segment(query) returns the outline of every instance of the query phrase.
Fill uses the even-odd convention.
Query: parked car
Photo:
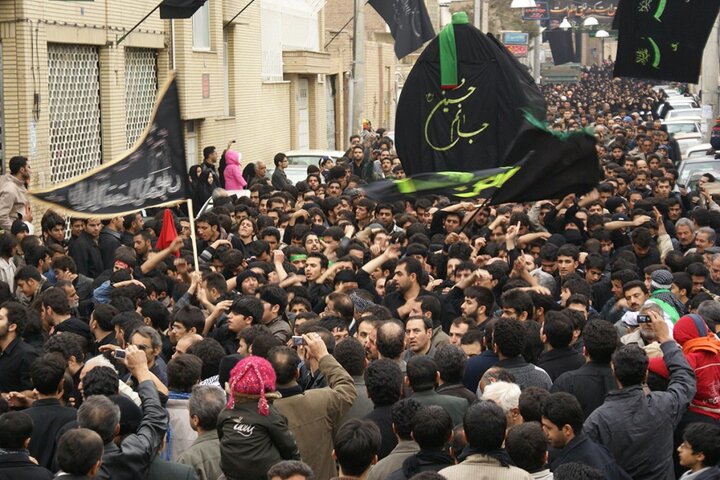
[[[699,108],[699,106],[693,97],[685,96],[668,96],[667,102],[675,109]]]
[[[699,178],[705,173],[710,173],[717,177],[720,177],[720,160],[714,156],[710,155],[704,155],[706,156],[689,158],[680,163],[678,174],[677,184],[685,186],[690,190],[695,187]]]
[[[698,132],[699,133],[679,133],[674,136],[675,140],[679,143],[681,158],[686,158],[688,150],[702,143],[702,134]]]
[[[708,155],[708,151],[712,149],[712,146],[708,143],[702,143],[688,148],[687,152],[683,156],[684,159],[693,158],[703,157]]]
[[[307,167],[311,165],[319,166],[320,159],[324,157],[329,157],[335,160],[345,154],[345,151],[333,150],[292,150],[285,153],[288,158],[289,164],[285,171],[289,179],[294,184],[307,179]],[[274,170],[274,166],[271,161],[268,165],[268,171],[267,175],[270,179]]]
[[[698,108],[677,108],[669,111],[665,116],[665,120],[687,119],[689,118],[694,120],[701,121],[702,119],[702,109]]]
[[[701,133],[701,129],[700,122],[692,119],[678,119],[674,120],[667,120],[662,123],[666,125],[668,133],[675,135],[680,134],[697,133]]]

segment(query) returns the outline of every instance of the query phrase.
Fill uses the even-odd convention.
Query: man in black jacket
[[[121,439],[119,446],[114,441],[120,429],[120,417],[118,409],[112,401],[106,397],[97,395],[87,398],[77,413],[79,427],[91,429],[100,435],[105,445],[102,466],[95,479],[100,480],[136,480],[144,478],[167,429],[168,415],[166,410],[161,406],[157,387],[161,382],[149,371],[145,352],[130,344],[126,349],[126,366],[138,383],[138,393],[141,399],[143,416],[139,426],[135,433],[130,434]]]
[[[103,262],[104,269],[108,270],[113,268],[113,265],[115,261],[115,252],[118,247],[122,245],[121,238],[123,227],[123,217],[116,217],[111,219],[103,220],[102,221],[103,226],[100,232],[98,242]]]
[[[615,382],[610,365],[611,358],[619,343],[617,331],[611,323],[603,320],[597,320],[587,323],[583,330],[584,346],[583,351],[586,363],[578,369],[564,373],[557,378],[552,387],[551,392],[568,392],[577,398],[582,408],[585,418],[603,403],[608,392],[616,388]]]
[[[54,477],[49,470],[34,463],[31,459],[27,450],[33,431],[33,421],[26,413],[12,411],[0,415],[0,449],[3,453],[0,457],[0,480],[50,480]]]
[[[619,464],[635,479],[653,479],[672,480],[674,475],[672,463],[673,441],[673,431],[677,426],[696,392],[696,378],[681,349],[674,340],[662,314],[652,310],[647,310],[652,322],[651,326],[660,345],[666,365],[670,373],[670,380],[666,391],[645,392],[642,384],[646,382],[648,360],[644,351],[635,345],[622,346],[613,356],[612,363],[614,375],[619,388],[609,393],[604,403],[591,414],[585,422],[583,428],[588,437],[607,446]]]
[[[33,435],[28,448],[32,456],[37,460],[39,465],[51,469],[55,454],[57,433],[68,423],[76,420],[76,409],[60,405],[59,399],[63,394],[64,377],[66,366],[64,359],[57,354],[48,353],[35,360],[31,366],[30,373],[34,389],[38,392],[38,398],[25,412],[32,418],[34,425]]]
[[[74,260],[77,266],[79,273],[88,277],[95,279],[104,271],[104,267],[103,258],[99,246],[98,241],[101,229],[101,223],[99,219],[91,218],[84,221],[84,229],[72,244],[69,249],[69,254]]]
[[[630,478],[617,464],[607,448],[592,441],[582,432],[583,412],[577,399],[568,393],[561,392],[550,395],[546,400],[542,409],[542,428],[551,446],[559,451],[550,464],[551,470],[567,463],[581,463],[602,471],[606,479],[621,480]]]
[[[388,480],[406,480],[421,472],[430,471],[437,472],[444,468],[455,464],[454,458],[446,451],[445,446],[452,437],[453,429],[452,419],[445,409],[439,406],[428,406],[420,409],[413,418],[412,438],[420,445],[420,451],[404,460],[402,467],[390,476]]]
[[[560,312],[550,311],[545,314],[545,319],[542,329],[542,338],[547,350],[541,354],[536,365],[545,370],[554,382],[561,374],[577,369],[582,366],[584,362],[583,358],[570,344],[573,337],[573,326],[570,319]]]

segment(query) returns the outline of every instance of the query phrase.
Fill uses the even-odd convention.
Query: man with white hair
[[[656,337],[655,332],[649,319],[649,312],[651,311],[656,313],[662,317],[667,325],[669,330],[672,331],[673,325],[670,319],[660,306],[652,301],[648,300],[641,307],[637,317],[638,321],[638,328],[631,332],[621,337],[621,342],[623,345],[636,344],[645,350],[648,358],[652,358],[662,356]]]
[[[97,367],[108,367],[115,371],[116,375],[118,373],[116,367],[105,357],[101,355],[92,358],[86,361],[80,373],[79,380],[80,380],[78,388],[82,393],[83,387],[82,382],[86,375],[93,369]],[[141,401],[139,395],[126,383],[121,380],[118,380],[118,392],[123,395],[131,399],[137,406],[141,407]]]
[[[492,401],[501,407],[507,418],[507,428],[509,429],[516,425],[523,423],[523,419],[520,413],[519,406],[519,400],[521,392],[519,385],[503,381],[497,381],[486,386],[483,392],[482,399]]]

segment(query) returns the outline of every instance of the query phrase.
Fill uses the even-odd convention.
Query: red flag
[[[165,209],[162,228],[157,240],[156,245],[156,250],[162,250],[170,246],[174,240],[178,235],[175,226],[173,217],[170,209]],[[173,254],[177,257],[181,256],[179,250]]]

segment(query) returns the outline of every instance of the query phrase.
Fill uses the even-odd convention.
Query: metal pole
[[[364,111],[364,97],[365,39],[364,16],[364,0],[354,0],[354,6],[355,10],[354,17],[353,40],[353,76],[352,81],[353,85],[352,90],[352,108],[350,120],[350,128],[347,136],[352,135],[357,130]]]
[[[473,11],[473,25],[477,28],[482,30],[481,27],[481,11],[482,7],[481,6],[482,0],[474,0]]]
[[[138,22],[127,32],[123,35],[117,40],[116,45],[118,45],[131,33],[136,29],[150,16],[157,10],[159,9],[162,4],[162,2],[158,4],[153,8],[153,9]]]
[[[538,32],[534,40],[533,75],[536,84],[540,83],[541,69],[541,46],[542,42],[541,23],[539,19],[537,22]]]
[[[191,236],[191,240],[193,252],[194,268],[195,271],[199,271],[198,253],[197,248],[197,243],[195,221],[195,217],[193,207],[193,203],[192,199],[187,199],[188,213],[189,220],[190,224]]]
[[[250,0],[239,12],[226,23],[223,27],[223,29],[227,28],[230,24],[248,8],[255,0]]]

